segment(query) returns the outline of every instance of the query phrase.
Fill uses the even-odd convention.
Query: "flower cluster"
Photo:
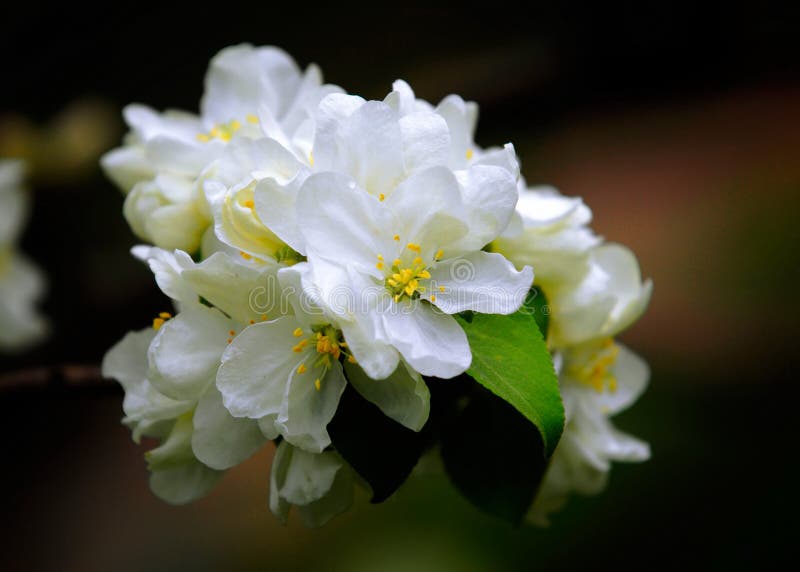
[[[25,257],[17,251],[17,242],[26,218],[28,209],[28,198],[22,187],[24,166],[21,162],[13,160],[0,160],[0,351],[12,351],[31,344],[42,338],[47,330],[46,320],[36,312],[35,305],[44,292],[45,282],[39,270]]]
[[[172,111],[160,113],[138,104],[125,108],[130,131],[123,146],[107,154],[101,163],[112,180],[126,192],[124,214],[135,234],[151,245],[135,247],[133,254],[147,263],[174,307],[156,316],[148,328],[129,334],[105,356],[104,375],[119,380],[125,391],[125,420],[137,441],[144,436],[160,440],[147,454],[153,492],[170,503],[185,503],[208,493],[225,470],[241,463],[270,439],[278,445],[270,481],[270,508],[284,521],[294,505],[307,525],[320,525],[349,506],[356,482],[369,486],[376,500],[386,485],[365,465],[379,461],[382,430],[391,434],[395,458],[411,459],[387,480],[400,484],[423,451],[434,444],[444,422],[434,422],[431,400],[437,386],[486,387],[519,409],[546,436],[563,433],[530,516],[539,519],[571,489],[589,493],[599,487],[611,461],[645,459],[647,446],[614,430],[607,417],[633,402],[647,381],[647,366],[611,338],[638,317],[648,301],[650,284],[642,285],[634,256],[620,246],[604,245],[586,226],[591,214],[579,200],[565,198],[550,190],[526,190],[513,145],[484,150],[473,142],[478,107],[452,94],[435,106],[417,98],[406,83],[398,80],[383,101],[368,101],[325,83],[315,65],[302,72],[282,50],[243,45],[225,49],[210,61],[200,115]],[[526,320],[526,336],[542,347],[539,365],[507,384],[502,361],[517,362],[521,356],[487,352],[472,340],[483,315]],[[528,387],[543,388],[555,397],[554,422],[516,405],[521,395],[528,405],[539,399]],[[550,314],[545,330],[525,310],[532,292],[547,295]],[[474,365],[489,359],[497,366],[486,376]],[[441,400],[459,401],[445,391]]]

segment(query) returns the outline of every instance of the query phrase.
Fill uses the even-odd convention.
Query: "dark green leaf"
[[[453,483],[469,501],[485,512],[504,519],[516,525],[520,523],[531,505],[547,466],[542,438],[537,428],[505,401],[481,387],[476,387],[476,391],[464,409],[443,428],[441,438],[441,453],[445,468]]]
[[[352,386],[348,385],[342,397],[335,417],[328,426],[333,445],[338,452],[371,487],[373,492],[372,503],[382,502],[394,493],[407,478],[416,464],[429,439],[427,432],[418,433],[406,428],[385,415],[375,406],[363,398]]]
[[[557,379],[550,354],[533,317],[522,311],[509,316],[476,314],[471,322],[458,318],[467,335],[473,356],[472,363],[467,373],[479,383],[509,403],[537,427],[543,440],[545,454],[549,457],[555,449],[564,427],[565,417]]]

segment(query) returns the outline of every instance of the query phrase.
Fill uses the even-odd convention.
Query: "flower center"
[[[619,348],[611,338],[606,338],[591,347],[580,351],[575,357],[574,363],[567,366],[567,373],[581,383],[595,389],[599,394],[606,389],[611,392],[617,391],[617,381],[611,370],[615,364],[619,353]]]
[[[216,124],[208,133],[201,133],[197,135],[197,139],[201,142],[208,142],[214,139],[219,139],[225,142],[227,142],[231,140],[234,134],[242,128],[242,123],[235,119],[225,123]],[[248,114],[245,119],[248,123],[253,124],[259,123],[259,118],[252,114]]]
[[[312,370],[322,368],[322,372],[317,375],[314,384],[317,391],[321,390],[321,382],[335,361],[338,361],[341,356],[345,355],[350,363],[356,363],[355,358],[349,353],[347,343],[343,340],[341,331],[330,325],[313,326],[310,336],[304,337],[306,333],[300,326],[294,330],[293,335],[297,338],[303,338],[292,347],[292,352],[301,353],[309,346],[313,347],[317,355],[311,366]],[[297,374],[305,374],[309,369],[304,361],[297,367]]]
[[[396,303],[404,299],[412,300],[417,298],[426,291],[426,287],[419,282],[430,279],[429,265],[424,262],[420,255],[421,251],[420,245],[413,243],[408,243],[400,257],[393,261],[385,279],[384,284]],[[376,266],[377,270],[384,270],[385,266],[384,257],[378,253]],[[407,250],[415,256],[409,263],[409,256],[405,255],[406,261],[402,258]],[[434,258],[436,262],[442,257],[441,249]],[[394,239],[399,241],[399,236],[395,234]]]

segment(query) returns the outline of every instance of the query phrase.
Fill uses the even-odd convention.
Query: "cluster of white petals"
[[[124,113],[131,130],[124,145],[103,157],[104,169],[126,194],[124,213],[134,233],[152,246],[135,247],[134,254],[149,264],[161,289],[175,307],[159,315],[147,329],[129,334],[108,353],[102,369],[125,388],[124,410],[135,439],[145,435],[162,440],[147,456],[154,493],[172,503],[184,503],[206,494],[224,471],[246,460],[268,440],[279,441],[270,482],[270,507],[283,521],[293,505],[308,525],[319,525],[350,506],[355,473],[332,447],[328,428],[348,383],[392,420],[419,432],[428,420],[430,395],[424,377],[453,378],[468,370],[473,354],[455,315],[466,311],[510,315],[519,309],[534,283],[546,292],[552,311],[548,343],[559,366],[569,425],[545,481],[542,503],[572,490],[593,491],[612,460],[645,459],[648,447],[616,431],[606,417],[629,405],[646,385],[647,366],[611,338],[637,318],[647,303],[651,286],[641,283],[635,258],[620,246],[606,245],[586,227],[592,215],[579,199],[568,199],[549,189],[526,190],[513,145],[483,150],[473,142],[478,107],[452,94],[435,106],[416,98],[408,84],[398,80],[383,101],[368,101],[325,83],[313,64],[304,73],[281,49],[241,46],[225,49],[210,61],[200,115],[130,105]]]
[[[24,165],[17,160],[0,160],[0,351],[13,351],[27,346],[41,339],[47,330],[47,322],[36,310],[36,304],[44,292],[45,282],[41,273],[29,260],[18,251],[17,244],[28,214],[29,204],[28,197],[23,188]]]

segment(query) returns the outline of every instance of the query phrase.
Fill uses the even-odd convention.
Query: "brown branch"
[[[120,390],[117,384],[110,380],[103,378],[99,367],[95,365],[81,364],[64,364],[58,365],[28,368],[0,374],[0,392],[44,392],[71,393],[76,392],[109,395],[118,394]]]

